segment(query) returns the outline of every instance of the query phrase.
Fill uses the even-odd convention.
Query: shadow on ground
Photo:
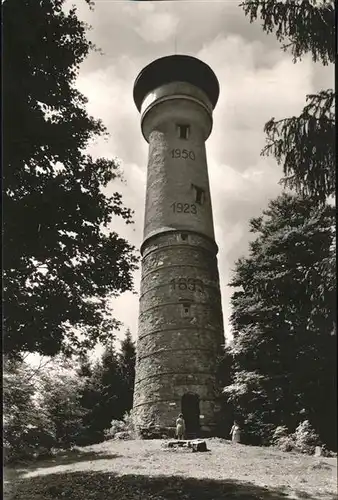
[[[53,456],[42,459],[38,459],[32,463],[32,459],[27,463],[23,462],[17,465],[13,466],[8,465],[4,470],[4,478],[6,482],[12,482],[17,480],[24,475],[29,472],[44,468],[50,468],[55,466],[66,465],[87,461],[91,461],[105,459],[113,459],[118,457],[121,455],[102,452],[84,451],[76,449],[64,451]]]
[[[82,500],[87,498],[98,500],[116,499],[121,500],[216,500],[285,500],[289,498],[288,493],[280,488],[276,489],[258,487],[251,483],[228,480],[217,481],[213,480],[186,478],[178,476],[171,477],[163,476],[154,477],[135,475],[118,476],[112,473],[92,472],[75,472],[28,478],[22,478],[17,481],[12,491],[4,491],[4,500],[54,500],[64,498],[68,500]],[[319,494],[312,495],[298,490],[296,495],[291,498],[302,498],[310,500],[319,500],[323,498],[327,500],[336,500],[336,496],[328,494],[324,497]]]

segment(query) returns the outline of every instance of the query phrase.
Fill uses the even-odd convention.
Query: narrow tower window
[[[190,315],[191,309],[191,302],[186,301],[182,301],[182,316],[185,317],[189,317]]]
[[[205,193],[204,189],[193,184],[192,183],[192,187],[195,193],[195,202],[201,205],[204,204],[205,200]]]
[[[185,139],[186,141],[189,137],[190,127],[191,126],[187,125],[179,124],[181,125],[177,125],[178,133],[180,139]]]
[[[188,317],[190,312],[190,305],[183,305],[183,315],[186,317]]]

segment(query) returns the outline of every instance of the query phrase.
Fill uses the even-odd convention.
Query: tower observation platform
[[[165,84],[177,81],[183,81],[199,88],[208,96],[213,108],[216,106],[219,95],[219,84],[215,74],[210,67],[198,59],[185,55],[171,55],[156,60],[145,67],[140,73],[135,81],[133,94],[136,107],[140,112],[142,103],[147,94],[153,90]]]

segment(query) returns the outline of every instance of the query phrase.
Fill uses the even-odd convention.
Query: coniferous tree
[[[250,243],[250,256],[237,260],[231,286],[237,288],[232,297],[232,313],[231,318],[234,340],[230,348],[233,365],[233,383],[226,387],[225,391],[245,425],[248,439],[253,441],[255,437],[261,442],[267,441],[276,425],[286,425],[292,432],[301,419],[307,418],[319,434],[323,442],[335,448],[336,414],[336,330],[335,325],[336,303],[334,254],[335,250],[334,209],[327,205],[320,208],[311,200],[284,194],[269,203],[263,215],[250,221],[250,231],[256,234],[256,239]]]
[[[87,445],[96,443],[101,441],[103,437],[102,432],[97,427],[95,420],[95,409],[100,403],[100,395],[95,376],[96,365],[90,361],[88,354],[79,356],[79,365],[77,371],[77,375],[81,382],[81,386],[79,390],[80,404],[84,410],[81,421],[81,432],[77,439],[77,444],[82,445]]]
[[[104,431],[109,429],[112,420],[122,420],[124,413],[131,410],[133,397],[133,389],[135,373],[135,346],[128,329],[126,335],[121,344],[121,351],[117,353],[114,346],[114,339],[107,345],[100,359],[93,366],[89,361],[87,357],[81,356],[80,365],[78,371],[78,376],[82,378],[84,383],[81,389],[81,404],[86,410],[83,417],[82,424],[83,431],[79,440],[83,444],[87,444],[102,441],[104,438]]]
[[[123,415],[123,411],[121,407],[120,400],[122,389],[122,380],[119,365],[119,357],[112,343],[111,345],[107,346],[101,358],[101,364],[98,375],[99,375],[100,387],[102,398],[102,421],[104,424],[104,428],[109,428],[112,419],[122,419]]]
[[[127,329],[125,337],[121,343],[121,351],[119,354],[119,364],[121,376],[121,381],[122,385],[121,390],[120,403],[123,413],[130,411],[132,407],[133,401],[133,396],[135,376],[135,371],[136,351],[135,344],[132,339],[130,330]]]
[[[133,248],[109,228],[113,218],[120,217],[128,224],[132,221],[132,212],[123,205],[121,196],[117,191],[108,197],[103,190],[122,175],[117,160],[103,158],[93,159],[85,150],[92,140],[106,134],[106,130],[101,121],[89,116],[86,110],[86,99],[75,87],[79,66],[94,46],[87,38],[87,26],[78,19],[75,7],[65,10],[65,0],[7,0],[2,3],[3,42],[3,144],[4,306],[5,352],[18,357],[23,350],[50,356],[63,352],[69,355],[93,348],[97,342],[107,339],[117,324],[109,307],[109,298],[132,288],[132,274],[136,261]]]
[[[336,169],[335,160],[335,131],[334,90],[326,89],[306,97],[307,104],[300,115],[278,120],[272,118],[265,126],[268,143],[261,154],[272,155],[283,168],[284,176],[281,180],[281,184],[296,190],[297,193],[309,195],[318,203],[323,204],[329,196],[333,196],[335,192]],[[275,32],[277,39],[281,43],[284,50],[291,51],[295,63],[307,53],[311,54],[313,61],[327,65],[335,61],[335,13],[333,0],[246,0],[241,4],[246,15],[250,16],[250,22],[261,20],[263,30],[267,33]]]
[[[81,438],[84,443],[90,443],[99,442],[104,439],[104,431],[110,428],[111,421],[114,419],[119,420],[123,418],[123,409],[121,405],[122,379],[119,367],[119,359],[114,347],[113,338],[111,342],[107,344],[101,357],[91,368],[91,375],[86,378],[86,382],[81,392],[81,397],[82,405],[86,408],[87,412],[84,416],[83,423],[84,431]]]

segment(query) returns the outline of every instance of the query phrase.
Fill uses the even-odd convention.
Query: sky
[[[113,182],[107,192],[121,191],[126,206],[135,210],[133,226],[126,226],[122,220],[116,219],[111,227],[139,250],[142,240],[148,146],[141,133],[139,114],[133,101],[132,93],[134,81],[141,69],[155,59],[176,53],[197,57],[212,67],[220,83],[220,97],[214,112],[213,131],[206,144],[216,241],[219,247],[218,259],[224,320],[225,337],[231,339],[231,331],[229,323],[231,289],[228,285],[235,262],[240,257],[247,254],[250,237],[248,222],[250,218],[261,214],[267,203],[282,191],[278,182],[283,172],[273,158],[261,157],[260,152],[265,144],[264,124],[273,116],[277,119],[299,114],[305,103],[305,95],[321,89],[333,86],[333,68],[313,63],[310,57],[304,57],[302,61],[294,65],[290,53],[283,52],[273,34],[265,35],[258,22],[251,24],[236,0],[216,1],[134,1],[96,0],[94,11],[90,10],[83,0],[71,0],[78,7],[78,16],[92,26],[88,36],[103,52],[91,54],[82,65],[76,86],[88,99],[88,112],[96,118],[101,118],[110,134],[109,140],[99,139],[89,147],[89,152],[95,156],[119,159],[124,174],[125,184]],[[140,270],[135,275],[135,293],[125,293],[113,302],[115,317],[125,324],[118,336],[129,327],[133,337],[137,337],[138,297]]]

